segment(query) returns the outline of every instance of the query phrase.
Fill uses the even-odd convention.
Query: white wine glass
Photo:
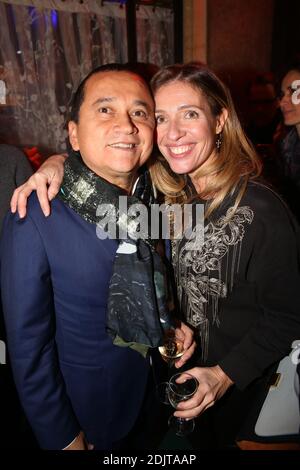
[[[168,396],[170,404],[176,409],[178,404],[183,401],[189,400],[196,392],[198,388],[199,384],[198,380],[193,376],[186,372],[181,372],[173,375],[170,379],[168,385]],[[181,437],[191,433],[194,429],[195,425],[194,419],[189,419],[176,417],[173,415],[171,415],[168,422],[170,428],[174,431],[176,435]]]
[[[168,371],[167,377],[167,381],[159,383],[156,388],[156,393],[159,401],[165,404],[169,404],[168,393],[168,382],[171,375],[171,371],[175,364],[180,358],[184,353],[184,345],[183,341],[176,337],[175,332],[176,331],[170,330],[164,335],[164,341],[163,345],[158,348],[160,354],[162,358],[167,365]]]

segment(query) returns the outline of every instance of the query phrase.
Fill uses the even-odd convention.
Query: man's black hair
[[[92,70],[83,80],[78,87],[73,97],[71,105],[71,109],[69,119],[77,123],[79,119],[79,114],[80,108],[84,100],[85,88],[86,82],[94,75],[98,73],[105,72],[115,71],[120,72],[124,71],[134,73],[140,76],[134,69],[131,65],[127,64],[112,63],[110,64],[102,65]],[[146,81],[141,77],[144,81],[147,87]]]

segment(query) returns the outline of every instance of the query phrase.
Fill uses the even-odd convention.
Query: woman
[[[280,160],[281,172],[284,178],[283,187],[283,191],[291,208],[300,221],[300,206],[299,202],[300,194],[300,63],[287,72],[283,78],[281,86],[280,99],[280,106],[283,116],[285,126],[288,126],[288,132],[284,139],[280,143]]]
[[[198,391],[192,399],[179,405],[175,415],[186,418],[198,416],[208,409],[198,421],[198,432],[193,434],[198,448],[216,447],[221,448],[232,444],[259,386],[265,381],[272,366],[288,353],[292,340],[300,335],[300,302],[296,239],[292,218],[277,195],[256,181],[262,165],[245,137],[235,112],[229,92],[219,79],[205,67],[190,65],[165,67],[153,77],[152,86],[156,104],[157,141],[162,157],[158,157],[150,169],[154,184],[165,194],[167,202],[205,204],[205,236],[203,244],[190,249],[185,238],[172,241],[172,260],[175,272],[179,305],[187,321],[199,332],[202,352],[200,365],[189,371],[199,379]],[[50,181],[61,168],[38,178]],[[18,193],[21,200],[28,191],[26,187]],[[15,209],[17,194],[11,206]],[[44,186],[42,190],[45,198],[47,191]]]
[[[210,414],[203,414],[202,428],[208,431],[208,416],[213,423],[212,438],[221,447],[231,443],[241,424],[243,416],[260,385],[254,382],[261,378],[262,383],[267,369],[287,353],[293,338],[299,334],[299,314],[300,298],[298,292],[299,279],[296,240],[290,215],[277,195],[255,181],[261,170],[260,162],[245,138],[238,120],[228,91],[216,76],[206,69],[186,66],[174,66],[161,70],[152,81],[152,89],[155,97],[158,147],[165,160],[155,164],[152,173],[154,182],[167,196],[168,202],[183,202],[188,199],[191,184],[194,192],[194,200],[205,204],[206,215],[204,244],[196,251],[186,250],[186,239],[173,242],[173,264],[177,280],[178,300],[187,322],[199,331],[201,339],[203,367],[194,368],[190,372],[198,378],[200,384],[198,393],[190,402],[182,403],[175,414],[184,417],[193,417],[210,407],[231,388]]]

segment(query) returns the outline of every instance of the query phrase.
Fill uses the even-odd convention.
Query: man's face
[[[80,151],[84,163],[94,172],[105,179],[120,186],[120,180],[130,178],[136,171],[148,158],[152,150],[153,140],[153,133],[155,125],[154,114],[154,104],[151,96],[146,86],[138,76],[129,72],[108,71],[95,74],[86,82],[83,102],[80,108],[78,123],[71,121],[69,125],[69,138],[73,149]]]
[[[270,124],[275,117],[279,104],[276,96],[275,87],[270,83],[265,84],[253,84],[250,91],[250,117],[255,123],[258,127],[262,127]]]

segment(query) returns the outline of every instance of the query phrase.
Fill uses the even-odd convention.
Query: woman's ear
[[[68,126],[69,140],[72,147],[74,151],[78,151],[79,149],[78,137],[77,128],[77,124],[73,121],[69,121]]]
[[[222,110],[220,114],[217,118],[216,125],[216,134],[218,134],[222,132],[223,128],[228,117],[228,112],[226,108],[222,108]]]

